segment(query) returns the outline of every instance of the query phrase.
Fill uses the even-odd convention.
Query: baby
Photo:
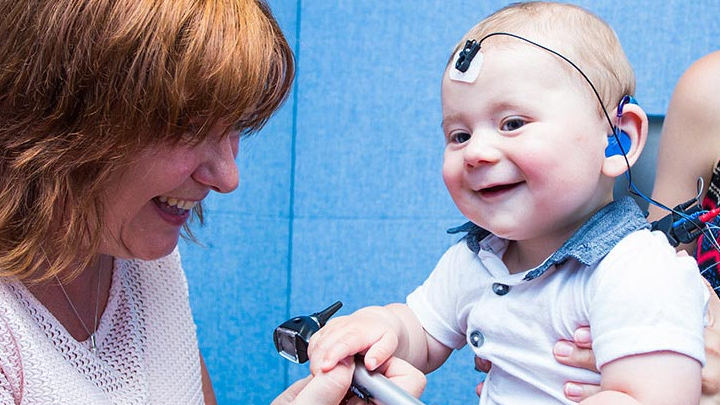
[[[582,404],[698,404],[703,360],[703,322],[705,289],[693,258],[677,256],[663,234],[650,232],[643,214],[631,198],[612,201],[613,179],[625,173],[638,158],[647,138],[647,115],[629,96],[634,92],[634,74],[613,30],[599,18],[578,6],[557,3],[533,2],[514,4],[500,10],[473,27],[458,44],[442,79],[443,130],[446,142],[442,178],[457,207],[471,222],[460,229],[469,233],[445,253],[428,279],[407,297],[407,303],[364,308],[351,315],[332,320],[312,338],[310,349],[312,371],[331,370],[340,359],[365,352],[365,366],[372,370],[391,356],[402,357],[427,374],[441,365],[453,350],[470,343],[475,354],[494,363],[483,388],[480,404],[570,403],[561,391],[565,380],[600,383],[602,390]],[[572,340],[573,331],[580,325],[590,325],[600,374],[558,364],[551,353],[557,340]]]

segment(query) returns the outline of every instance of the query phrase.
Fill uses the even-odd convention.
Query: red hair
[[[52,0],[0,0],[0,111],[0,275],[43,281],[70,267],[80,272],[96,253],[103,224],[99,197],[109,176],[130,161],[137,150],[153,145],[183,141],[200,142],[216,122],[230,123],[230,129],[249,133],[260,129],[288,95],[294,75],[293,54],[267,5],[259,0],[180,0],[164,1]],[[40,275],[36,274],[41,265],[50,267]]]

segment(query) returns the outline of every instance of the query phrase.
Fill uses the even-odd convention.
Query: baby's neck
[[[548,243],[542,243],[534,245],[525,241],[509,241],[508,246],[502,258],[502,259],[510,274],[517,274],[534,268],[538,266],[562,245],[562,241],[558,246]]]
[[[586,221],[582,220],[574,224],[566,227],[564,229],[546,233],[540,237],[522,241],[514,240],[510,240],[503,256],[502,259],[510,274],[520,273],[537,267],[541,264],[564,244]]]
[[[606,193],[599,193],[596,199],[588,203],[586,209],[578,211],[571,217],[566,218],[567,222],[563,225],[550,229],[536,237],[524,240],[510,240],[502,259],[510,274],[520,273],[537,267],[556,251],[597,212],[613,200],[611,190]]]

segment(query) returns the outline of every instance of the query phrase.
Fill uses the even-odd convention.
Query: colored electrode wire
[[[699,211],[694,213],[687,216],[687,218],[682,218],[676,221],[672,225],[673,227],[677,227],[688,221],[691,221],[697,219],[702,223],[705,224],[714,220],[720,213],[720,207],[707,211]]]
[[[713,221],[719,214],[720,216],[720,207],[716,208],[706,212],[706,213],[699,216],[699,220],[703,223],[707,223]]]
[[[619,126],[613,124],[609,114],[596,88],[586,74],[574,63],[568,58],[556,51],[526,38],[515,34],[504,32],[495,32],[487,35],[479,40],[477,49],[480,49],[482,42],[491,37],[496,36],[507,36],[521,40],[540,48],[561,58],[578,71],[589,85],[599,102],[611,129],[612,133],[616,140],[624,158],[628,169],[626,175],[628,182],[628,191],[633,194],[660,208],[668,211],[680,217],[681,219],[673,223],[673,227],[689,222],[696,228],[702,232],[703,225],[708,222],[699,223],[695,220],[703,221],[703,218],[714,218],[717,214],[706,217],[700,215],[693,217],[680,210],[673,209],[643,194],[635,185],[632,179],[631,167],[627,158],[626,153],[619,139]],[[618,112],[617,117],[619,121],[622,117],[622,107],[631,100],[630,96],[626,95],[622,99],[618,106]],[[720,252],[720,246],[715,242],[714,245]],[[711,229],[708,223],[707,228]],[[711,240],[716,241],[714,237]]]

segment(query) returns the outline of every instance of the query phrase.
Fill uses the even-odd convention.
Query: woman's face
[[[239,133],[224,134],[224,126],[216,125],[204,142],[196,145],[186,145],[156,146],[145,149],[129,165],[110,181],[104,199],[104,230],[99,253],[125,258],[157,259],[170,253],[177,244],[181,229],[189,217],[193,207],[200,202],[213,190],[224,193],[232,192],[238,186],[238,171],[235,160],[238,151]]]

